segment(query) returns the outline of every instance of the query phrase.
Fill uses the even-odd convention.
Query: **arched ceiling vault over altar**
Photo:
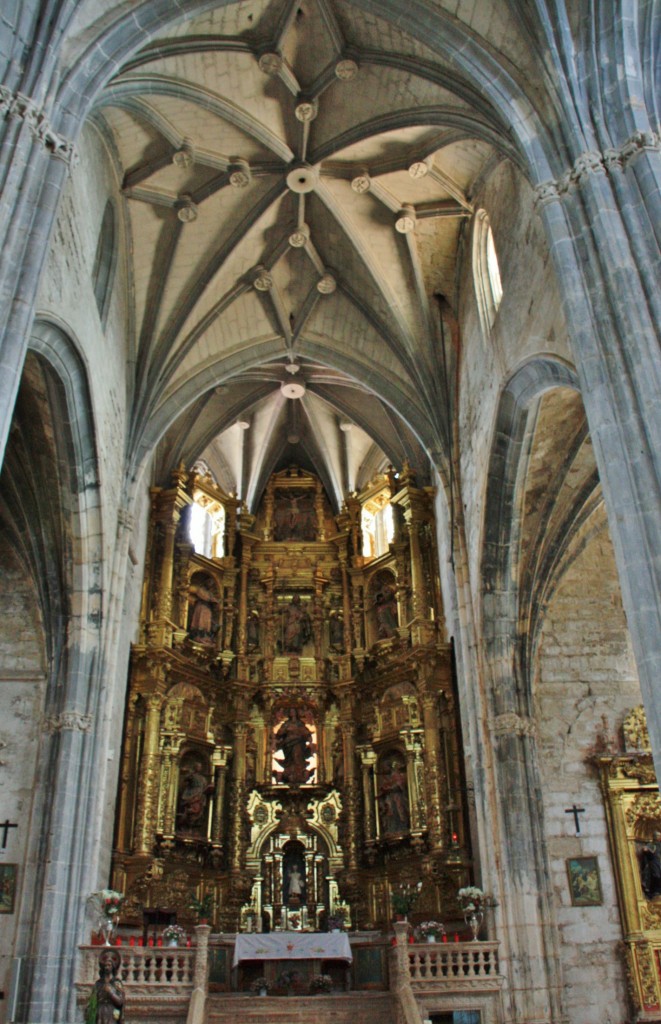
[[[295,461],[319,474],[337,505],[375,469],[405,460],[426,477],[430,452],[440,462],[448,451],[455,355],[439,316],[439,295],[453,308],[460,257],[465,249],[476,186],[499,159],[517,159],[507,123],[448,61],[400,29],[339,0],[254,0],[217,8],[178,24],[132,57],[102,92],[93,115],[117,159],[130,230],[135,314],[136,388],[131,455],[137,469],[160,440],[157,474],[166,477],[176,458],[189,463],[203,454],[225,484],[253,506],[272,470]],[[505,33],[509,15],[496,17]]]

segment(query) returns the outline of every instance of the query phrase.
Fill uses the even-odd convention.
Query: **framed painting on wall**
[[[573,906],[597,906],[602,905],[603,901],[597,857],[582,857],[580,858],[568,858],[566,862],[571,901]]]
[[[17,868],[17,864],[0,864],[0,914],[13,914],[15,907]]]

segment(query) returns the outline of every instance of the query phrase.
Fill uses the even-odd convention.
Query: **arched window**
[[[115,262],[115,214],[112,202],[108,200],[106,204],[98,238],[92,274],[92,281],[94,293],[100,317],[104,322],[107,312],[111,293]]]
[[[473,242],[473,270],[478,307],[484,332],[489,332],[492,326],[502,298],[502,285],[493,236],[488,216],[484,210],[479,210],[475,216]]]
[[[362,510],[361,523],[363,542],[363,556],[367,558],[378,557],[386,552],[394,539],[394,521],[392,507],[387,500],[379,495],[376,499],[365,504]]]
[[[190,507],[188,526],[189,538],[196,552],[208,558],[222,558],[224,553],[225,508],[218,502],[211,501],[206,495],[198,494]]]

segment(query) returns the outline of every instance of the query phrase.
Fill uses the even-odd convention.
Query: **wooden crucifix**
[[[4,823],[0,823],[0,832],[2,832],[2,837],[1,848],[6,850],[9,829],[18,827],[18,823],[10,823],[8,818]]]
[[[579,807],[574,803],[571,808],[565,809],[565,814],[572,814],[574,818],[575,830],[576,830],[575,834],[578,836],[581,835],[581,830],[580,823],[579,814],[585,813],[585,808]]]

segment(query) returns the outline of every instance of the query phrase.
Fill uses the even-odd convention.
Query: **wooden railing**
[[[413,987],[443,985],[469,980],[473,982],[482,982],[485,988],[499,986],[501,981],[498,963],[498,943],[485,941],[473,941],[460,943],[431,943],[407,945],[407,957],[409,978]]]

